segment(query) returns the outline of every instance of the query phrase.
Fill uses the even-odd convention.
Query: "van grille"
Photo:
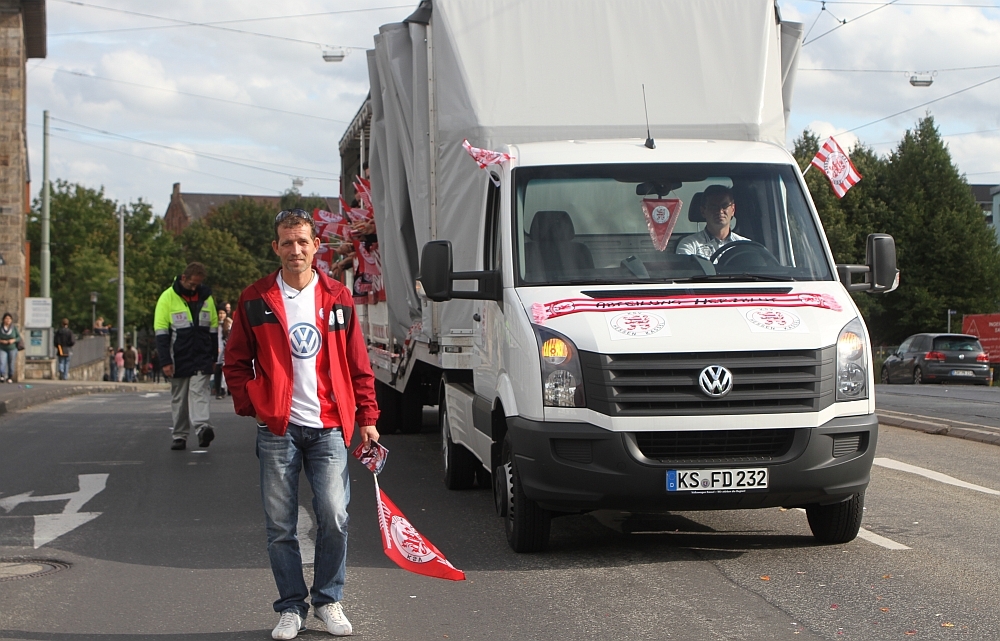
[[[654,460],[737,459],[744,462],[769,460],[783,456],[791,448],[796,429],[742,429],[734,430],[640,432],[634,433],[635,445],[646,458]]]
[[[753,414],[821,411],[833,403],[835,396],[835,345],[823,349],[805,350],[696,353],[602,354],[580,351],[587,407],[609,416],[668,416]],[[713,399],[702,392],[697,382],[701,371],[711,365],[720,365],[732,372],[733,390],[721,399]]]

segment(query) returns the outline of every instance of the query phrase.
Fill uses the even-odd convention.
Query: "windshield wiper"
[[[763,281],[778,282],[793,282],[797,279],[789,277],[742,273],[740,274],[721,274],[709,275],[684,279],[684,282],[725,282],[740,281],[759,282]]]

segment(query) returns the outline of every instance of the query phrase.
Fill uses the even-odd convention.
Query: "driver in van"
[[[722,247],[730,242],[750,240],[737,234],[731,230],[731,221],[735,214],[735,204],[731,189],[722,185],[710,185],[705,189],[700,212],[705,221],[706,225],[704,229],[685,238],[677,247],[677,254],[697,255],[709,259]]]

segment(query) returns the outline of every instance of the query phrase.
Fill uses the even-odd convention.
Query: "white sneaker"
[[[306,629],[302,622],[301,616],[292,608],[281,613],[279,621],[277,625],[272,632],[272,639],[279,640],[288,640],[296,638],[297,634]]]
[[[344,614],[341,604],[337,603],[324,604],[315,609],[315,615],[326,624],[329,633],[336,636],[349,636],[353,634],[353,629],[351,624]]]

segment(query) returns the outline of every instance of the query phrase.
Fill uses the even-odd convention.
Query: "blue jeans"
[[[68,355],[66,356],[58,356],[57,358],[58,360],[57,365],[59,377],[62,380],[67,380],[68,378],[70,366],[70,356]]]
[[[0,349],[0,381],[14,377],[17,357],[17,351],[15,350]]]
[[[261,492],[265,515],[268,553],[279,596],[273,607],[277,613],[294,608],[304,619],[309,607],[304,599],[310,594],[313,608],[342,600],[346,569],[348,513],[350,491],[346,449],[341,429],[316,429],[290,424],[284,437],[275,436],[265,427],[258,426],[256,449],[260,464]],[[298,495],[300,471],[303,467],[314,496],[312,501],[317,523],[313,586],[308,592],[304,580],[297,528],[299,510]]]

